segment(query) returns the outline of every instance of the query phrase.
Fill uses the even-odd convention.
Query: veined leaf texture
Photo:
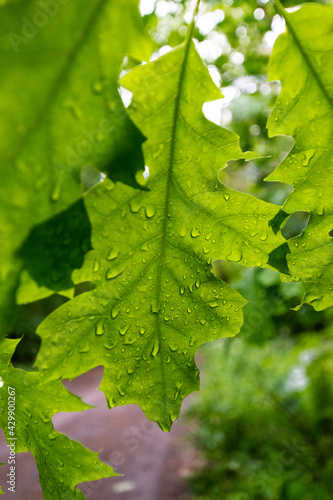
[[[3,336],[10,322],[20,277],[23,284],[17,299],[22,303],[57,291],[73,296],[73,285],[90,280],[94,288],[71,299],[48,316],[36,330],[43,342],[32,373],[16,369],[9,363],[18,341],[2,339],[0,358],[3,387],[14,386],[21,395],[17,429],[22,443],[18,451],[31,450],[37,461],[44,498],[84,498],[75,484],[114,474],[92,452],[54,430],[51,418],[58,411],[83,411],[87,406],[63,388],[61,379],[72,378],[102,364],[105,370],[101,386],[110,407],[135,403],[165,431],[178,416],[184,397],[199,388],[199,373],[193,358],[201,343],[238,334],[242,325],[245,299],[230,286],[213,275],[211,263],[220,258],[246,266],[276,268],[284,272],[282,279],[301,281],[305,288],[304,301],[320,310],[332,304],[332,150],[332,74],[331,69],[333,11],[328,7],[308,3],[294,12],[288,12],[276,1],[278,12],[286,18],[287,31],[278,38],[271,58],[269,78],[281,80],[282,90],[268,123],[269,134],[291,134],[296,142],[291,152],[267,180],[293,184],[294,189],[281,208],[225,186],[218,179],[218,173],[230,160],[255,158],[255,153],[241,151],[237,135],[208,121],[201,112],[204,103],[221,97],[192,41],[195,14],[184,43],[156,60],[137,65],[122,78],[120,84],[132,93],[132,102],[125,112],[118,93],[120,67],[125,56],[148,61],[153,48],[141,25],[136,0],[125,3],[102,0],[91,2],[82,13],[82,3],[75,0],[59,6],[56,16],[27,43],[7,33],[23,33],[21,19],[32,19],[40,5],[35,1],[2,3],[0,51],[4,64],[0,149],[3,156],[1,191],[1,300]],[[275,223],[300,210],[310,213],[310,222],[301,235],[286,242]],[[88,162],[108,176],[82,195],[80,171]],[[136,174],[146,164],[151,172],[145,186],[138,185]],[[83,140],[94,143],[89,153],[77,151]],[[34,244],[43,250],[39,263],[34,262]],[[5,409],[7,395],[0,387],[1,409]],[[82,468],[67,467],[77,456]],[[1,411],[0,420],[5,427],[5,413]],[[42,83],[36,88],[36,73]],[[56,36],[61,24],[63,37]],[[52,475],[48,461],[52,455]],[[46,280],[42,270],[52,277]]]
[[[43,341],[36,365],[50,371],[50,359],[58,366],[61,357],[64,375],[70,378],[97,364],[104,364],[104,375],[101,388],[105,393],[110,407],[133,403],[138,403],[149,418],[158,422],[167,431],[179,413],[183,398],[199,386],[198,371],[194,363],[194,353],[203,342],[236,334],[241,328],[244,299],[229,286],[212,275],[211,266],[212,259],[225,258],[249,266],[266,264],[270,250],[276,246],[278,239],[268,225],[280,208],[221,185],[217,179],[217,171],[225,166],[229,159],[252,157],[251,153],[242,153],[235,134],[206,120],[201,112],[204,101],[220,97],[220,93],[214,85],[189,36],[185,44],[156,61],[137,67],[122,79],[122,84],[134,93],[129,113],[137,126],[147,138],[144,148],[145,159],[151,173],[144,191],[106,181],[93,189],[86,195],[86,205],[92,225],[93,291],[79,296],[58,309],[43,322],[38,331]],[[56,347],[61,337],[66,339],[60,350]]]
[[[332,169],[333,163],[332,137],[333,123],[332,117],[333,105],[333,74],[331,70],[331,62],[333,54],[333,39],[332,35],[333,13],[331,8],[314,4],[306,4],[296,11],[289,14],[279,5],[279,12],[285,16],[287,32],[279,37],[274,47],[270,65],[269,79],[280,79],[282,86],[282,91],[268,122],[268,128],[271,135],[280,134],[288,134],[293,136],[295,143],[291,152],[267,180],[277,180],[292,184],[294,188],[282,208],[288,215],[298,211],[307,211],[310,215],[310,220],[303,233],[288,242],[289,250],[287,260],[292,280],[300,280],[305,288],[304,302],[312,304],[316,310],[321,310],[333,304],[333,248],[331,232],[333,227],[332,209],[333,191]]]

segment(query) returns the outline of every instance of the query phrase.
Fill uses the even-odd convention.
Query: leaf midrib
[[[160,315],[161,301],[161,290],[162,268],[165,267],[164,262],[166,242],[167,225],[171,186],[173,184],[172,180],[174,159],[175,155],[175,148],[177,132],[177,124],[178,126],[180,112],[179,112],[188,57],[191,45],[195,18],[199,8],[200,0],[198,0],[196,5],[191,24],[189,27],[188,32],[187,39],[185,43],[185,51],[183,61],[181,67],[173,117],[171,138],[170,147],[170,153],[167,178],[165,199],[163,217],[163,221],[161,243],[159,258],[159,263],[157,272],[156,287],[156,304],[157,308],[156,321],[156,333],[158,340],[159,346],[161,346]],[[160,357],[161,365],[161,376],[164,395],[166,393],[165,382],[164,362],[161,355]],[[164,398],[164,405],[166,409],[166,398]],[[164,351],[160,350],[161,354]]]

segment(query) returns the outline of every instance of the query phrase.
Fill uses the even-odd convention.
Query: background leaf
[[[0,109],[2,118],[0,126],[0,152],[2,160],[0,193],[1,205],[0,225],[1,231],[1,303],[0,328],[5,328],[12,322],[14,297],[21,262],[15,253],[32,228],[65,209],[82,195],[80,169],[88,162],[115,179],[135,185],[135,172],[143,166],[141,148],[143,137],[128,119],[117,90],[117,80],[124,56],[131,52],[135,57],[149,58],[151,44],[144,37],[136,0],[129,0],[125,6],[108,0],[97,0],[90,2],[82,10],[82,2],[76,0],[63,4],[55,2],[42,5],[36,0],[3,4],[0,9],[0,51],[2,62],[2,84],[0,94]]]
[[[302,234],[288,241],[289,251],[286,257],[289,270],[293,280],[301,281],[305,288],[305,295],[302,303],[311,303],[316,310],[321,310],[333,304],[333,248],[331,232],[333,225],[333,186],[332,177],[333,151],[332,141],[333,121],[332,117],[333,103],[331,62],[333,54],[332,29],[333,21],[333,11],[330,7],[312,4],[305,4],[295,12],[289,13],[280,9],[286,20],[287,32],[279,37],[275,45],[270,65],[269,79],[281,79],[282,91],[268,122],[270,135],[287,134],[294,136],[295,144],[290,153],[273,173],[267,177],[269,181],[277,180],[292,184],[294,189],[283,205],[283,210],[287,215],[297,211],[307,211],[310,215],[310,220]],[[280,249],[281,256],[285,251],[285,246]]]

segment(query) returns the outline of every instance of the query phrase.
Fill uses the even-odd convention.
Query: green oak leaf
[[[35,458],[39,473],[40,482],[43,494],[44,500],[60,500],[85,499],[83,493],[75,487],[79,483],[117,475],[110,467],[98,460],[98,454],[87,449],[82,445],[54,429],[51,418],[56,413],[63,411],[81,411],[89,407],[78,398],[65,389],[60,380],[49,381],[43,374],[34,371],[28,372],[13,368],[10,361],[16,346],[20,340],[14,340],[2,339],[0,343],[0,370],[2,384],[0,390],[0,425],[4,430],[8,445],[15,443],[15,453],[30,451]],[[15,421],[14,436],[9,435],[8,424],[8,396],[15,389]]]
[[[279,208],[222,185],[217,178],[217,171],[226,165],[229,159],[254,157],[251,153],[241,153],[236,134],[217,126],[204,118],[202,108],[204,101],[221,97],[190,39],[184,45],[153,62],[136,68],[122,79],[121,83],[134,94],[129,110],[130,116],[148,139],[144,146],[145,160],[150,169],[146,192],[107,180],[90,190],[85,199],[92,226],[92,250],[89,254],[94,291],[82,294],[60,307],[44,320],[37,331],[43,342],[35,364],[42,370],[57,373],[61,358],[63,376],[71,378],[99,364],[104,365],[104,376],[101,386],[110,407],[133,403],[139,404],[149,419],[159,422],[162,429],[169,430],[173,420],[178,417],[183,398],[199,387],[198,371],[194,362],[194,354],[201,343],[237,334],[242,324],[242,307],[246,302],[237,292],[214,276],[211,270],[211,260],[221,257],[247,265],[267,265],[268,254],[278,241],[268,223],[277,213]]]
[[[1,157],[0,212],[1,261],[0,274],[0,329],[8,328],[13,318],[13,306],[21,262],[16,252],[32,228],[67,208],[82,195],[80,171],[88,162],[114,179],[136,185],[135,172],[144,167],[141,147],[144,137],[128,119],[117,90],[120,67],[125,56],[130,53],[137,58],[149,58],[150,46],[143,33],[137,0],[129,0],[124,4],[110,0],[92,0],[83,6],[80,0],[41,2],[37,0],[20,1],[0,5],[0,54],[2,65],[0,100],[0,153]]]
[[[273,254],[278,261],[280,251],[282,261],[286,258],[291,278],[286,279],[301,281],[305,289],[305,293],[302,303],[310,303],[317,311],[333,305],[333,242],[330,233],[333,227],[333,145],[332,141],[333,125],[333,73],[332,69],[333,47],[332,27],[333,23],[333,10],[329,7],[316,4],[305,4],[296,11],[288,14],[277,2],[279,12],[285,16],[287,31],[278,38],[274,47],[269,69],[269,78],[281,80],[282,90],[268,122],[270,136],[281,134],[293,135],[295,142],[293,149],[272,174],[265,180],[291,183],[294,188],[282,207],[285,217],[297,211],[307,211],[310,215],[309,224],[301,235],[288,240],[289,251],[286,251],[286,244]]]

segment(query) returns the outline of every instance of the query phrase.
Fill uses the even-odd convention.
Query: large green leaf
[[[287,261],[292,280],[301,280],[306,292],[302,302],[312,304],[317,311],[333,304],[333,244],[330,232],[333,227],[333,145],[332,141],[333,125],[333,73],[332,69],[333,47],[332,27],[333,23],[333,10],[329,7],[316,4],[305,4],[295,12],[289,13],[278,7],[286,19],[287,31],[278,38],[271,57],[269,76],[271,80],[280,79],[282,86],[282,90],[268,123],[270,135],[284,134],[293,135],[295,142],[294,147],[286,158],[266,180],[277,180],[291,184],[295,187],[283,206],[284,217],[296,211],[307,211],[311,215],[308,225],[301,235],[289,240],[287,251],[285,245],[280,250],[280,254],[287,254]]]
[[[148,191],[142,191],[107,180],[90,191],[85,198],[91,222],[93,251],[88,255],[92,266],[94,290],[77,297],[58,309],[41,324],[38,333],[42,338],[42,347],[36,362],[41,369],[57,372],[61,363],[64,376],[70,378],[99,364],[104,365],[104,375],[101,388],[105,393],[110,407],[131,403],[138,403],[149,418],[158,422],[163,429],[168,429],[178,415],[183,397],[199,387],[198,371],[194,363],[194,354],[200,344],[221,337],[236,335],[242,323],[242,307],[246,302],[238,293],[212,275],[210,262],[219,257],[249,265],[266,265],[269,251],[276,246],[276,237],[267,224],[279,208],[221,185],[217,178],[217,171],[225,166],[229,159],[254,156],[240,152],[237,135],[206,120],[201,112],[204,101],[221,97],[189,38],[186,44],[153,62],[136,68],[123,78],[122,84],[133,92],[133,100],[129,109],[130,115],[148,139],[144,147],[145,159],[151,174],[147,183]]]
[[[60,500],[85,499],[83,493],[75,487],[79,483],[116,475],[110,467],[98,460],[98,454],[90,451],[80,444],[55,430],[51,419],[54,414],[63,411],[79,411],[90,407],[65,389],[60,380],[50,381],[39,372],[26,372],[12,367],[10,360],[19,340],[1,340],[0,345],[1,384],[0,391],[0,423],[5,432],[8,444],[12,446],[15,453],[26,451],[30,451],[35,458],[39,473],[40,483],[45,500]],[[12,423],[12,415],[8,411],[9,395],[14,393],[15,403],[15,426],[8,425],[9,417]]]
[[[67,2],[28,0],[5,4],[0,7],[0,56],[2,62],[0,100],[0,153],[1,157],[0,210],[1,253],[0,328],[5,327],[11,321],[13,300],[21,263],[15,252],[33,227],[65,209],[82,195],[80,173],[82,166],[89,162],[113,178],[135,185],[135,172],[143,167],[141,149],[143,137],[127,117],[117,90],[117,79],[124,56],[129,52],[136,57],[149,58],[149,45],[143,34],[136,0],[127,1],[125,5],[111,0],[93,0],[84,5],[78,0]]]

